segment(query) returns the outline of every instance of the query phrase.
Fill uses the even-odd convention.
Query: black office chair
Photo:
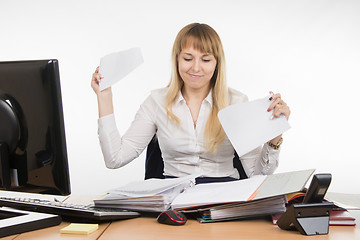
[[[145,166],[145,179],[154,178],[158,178],[163,179],[165,178],[163,174],[164,166],[161,151],[155,135],[152,140],[150,142],[147,148]],[[238,170],[240,177],[240,179],[244,179],[248,178],[239,159],[239,157],[236,152],[235,150],[234,152],[234,156],[233,161],[234,167]]]

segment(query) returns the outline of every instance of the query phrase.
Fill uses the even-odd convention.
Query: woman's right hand
[[[104,115],[112,114],[113,112],[112,94],[111,87],[107,87],[109,88],[100,91],[99,84],[101,79],[103,78],[99,72],[99,68],[98,66],[92,76],[91,85],[92,89],[93,89],[97,96],[98,101],[98,105],[99,117],[106,116]]]
[[[92,88],[97,95],[98,95],[100,91],[99,88],[99,84],[101,79],[103,78],[99,72],[99,68],[98,66],[92,76],[91,85]]]

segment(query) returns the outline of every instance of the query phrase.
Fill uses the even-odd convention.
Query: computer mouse
[[[169,210],[159,214],[159,217],[158,215],[157,220],[159,223],[171,225],[183,225],[185,224],[187,220],[186,216],[182,213],[174,210]]]

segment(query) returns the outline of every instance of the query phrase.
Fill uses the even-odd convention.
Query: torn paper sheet
[[[133,48],[126,50],[117,52],[109,54],[101,58],[100,62],[99,71],[103,78],[101,80],[99,86],[101,91],[111,86],[122,79],[139,66],[144,62],[142,54],[140,48]]]
[[[267,96],[266,98],[256,100],[244,103],[239,103],[231,105],[219,111],[218,116],[224,130],[239,156],[241,156],[251,151],[270,140],[278,136],[290,128],[290,126],[285,116],[283,114],[278,118],[271,119],[273,111],[267,112],[268,108],[272,102]]]

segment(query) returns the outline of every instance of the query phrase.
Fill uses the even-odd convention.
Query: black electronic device
[[[323,174],[315,174],[313,177],[309,187],[304,198],[303,203],[321,203],[323,200],[326,193],[331,182],[331,174],[325,173]]]
[[[63,115],[58,61],[54,59],[47,60],[17,61],[0,62],[0,190],[57,195],[70,195],[70,184]],[[46,214],[18,212],[14,209],[7,210],[1,209],[0,230],[1,236],[10,235],[41,228],[52,226],[61,222],[61,217],[53,214],[49,219]],[[14,219],[17,223],[11,224]],[[0,203],[0,207],[6,205]]]
[[[70,195],[70,184],[65,136],[61,93],[58,60],[52,59],[50,60],[20,61],[0,62],[0,185],[0,189],[5,190],[58,195]]]
[[[157,220],[159,223],[171,225],[175,225],[180,226],[178,225],[183,225],[187,222],[187,218],[186,217],[183,213],[173,210],[169,210],[159,214],[159,217],[158,215]]]
[[[100,222],[105,221],[127,219],[136,217],[140,216],[140,213],[132,211],[124,210],[117,208],[99,208],[92,205],[73,204],[64,202],[56,201],[52,201],[44,199],[25,198],[15,197],[0,197],[0,205],[23,210],[40,212],[43,213],[57,214],[69,220],[79,222]]]
[[[331,182],[331,174],[315,174],[312,180],[302,203],[298,204],[294,204],[288,207],[286,212],[281,216],[277,222],[277,224],[281,229],[288,230],[298,230],[301,234],[306,235],[317,235],[328,234],[329,224],[330,215],[334,206],[332,202],[323,202],[323,199]]]
[[[323,203],[294,204],[289,207],[285,213],[281,216],[277,222],[278,226],[282,229],[287,230],[298,230],[301,234],[306,235],[319,235],[328,234],[330,213],[331,213],[333,207],[333,203],[324,202],[326,203]]]
[[[21,210],[12,209],[1,207],[0,210],[0,238],[12,235],[30,231],[44,228],[59,225],[62,221],[60,216],[51,214],[32,212]]]

